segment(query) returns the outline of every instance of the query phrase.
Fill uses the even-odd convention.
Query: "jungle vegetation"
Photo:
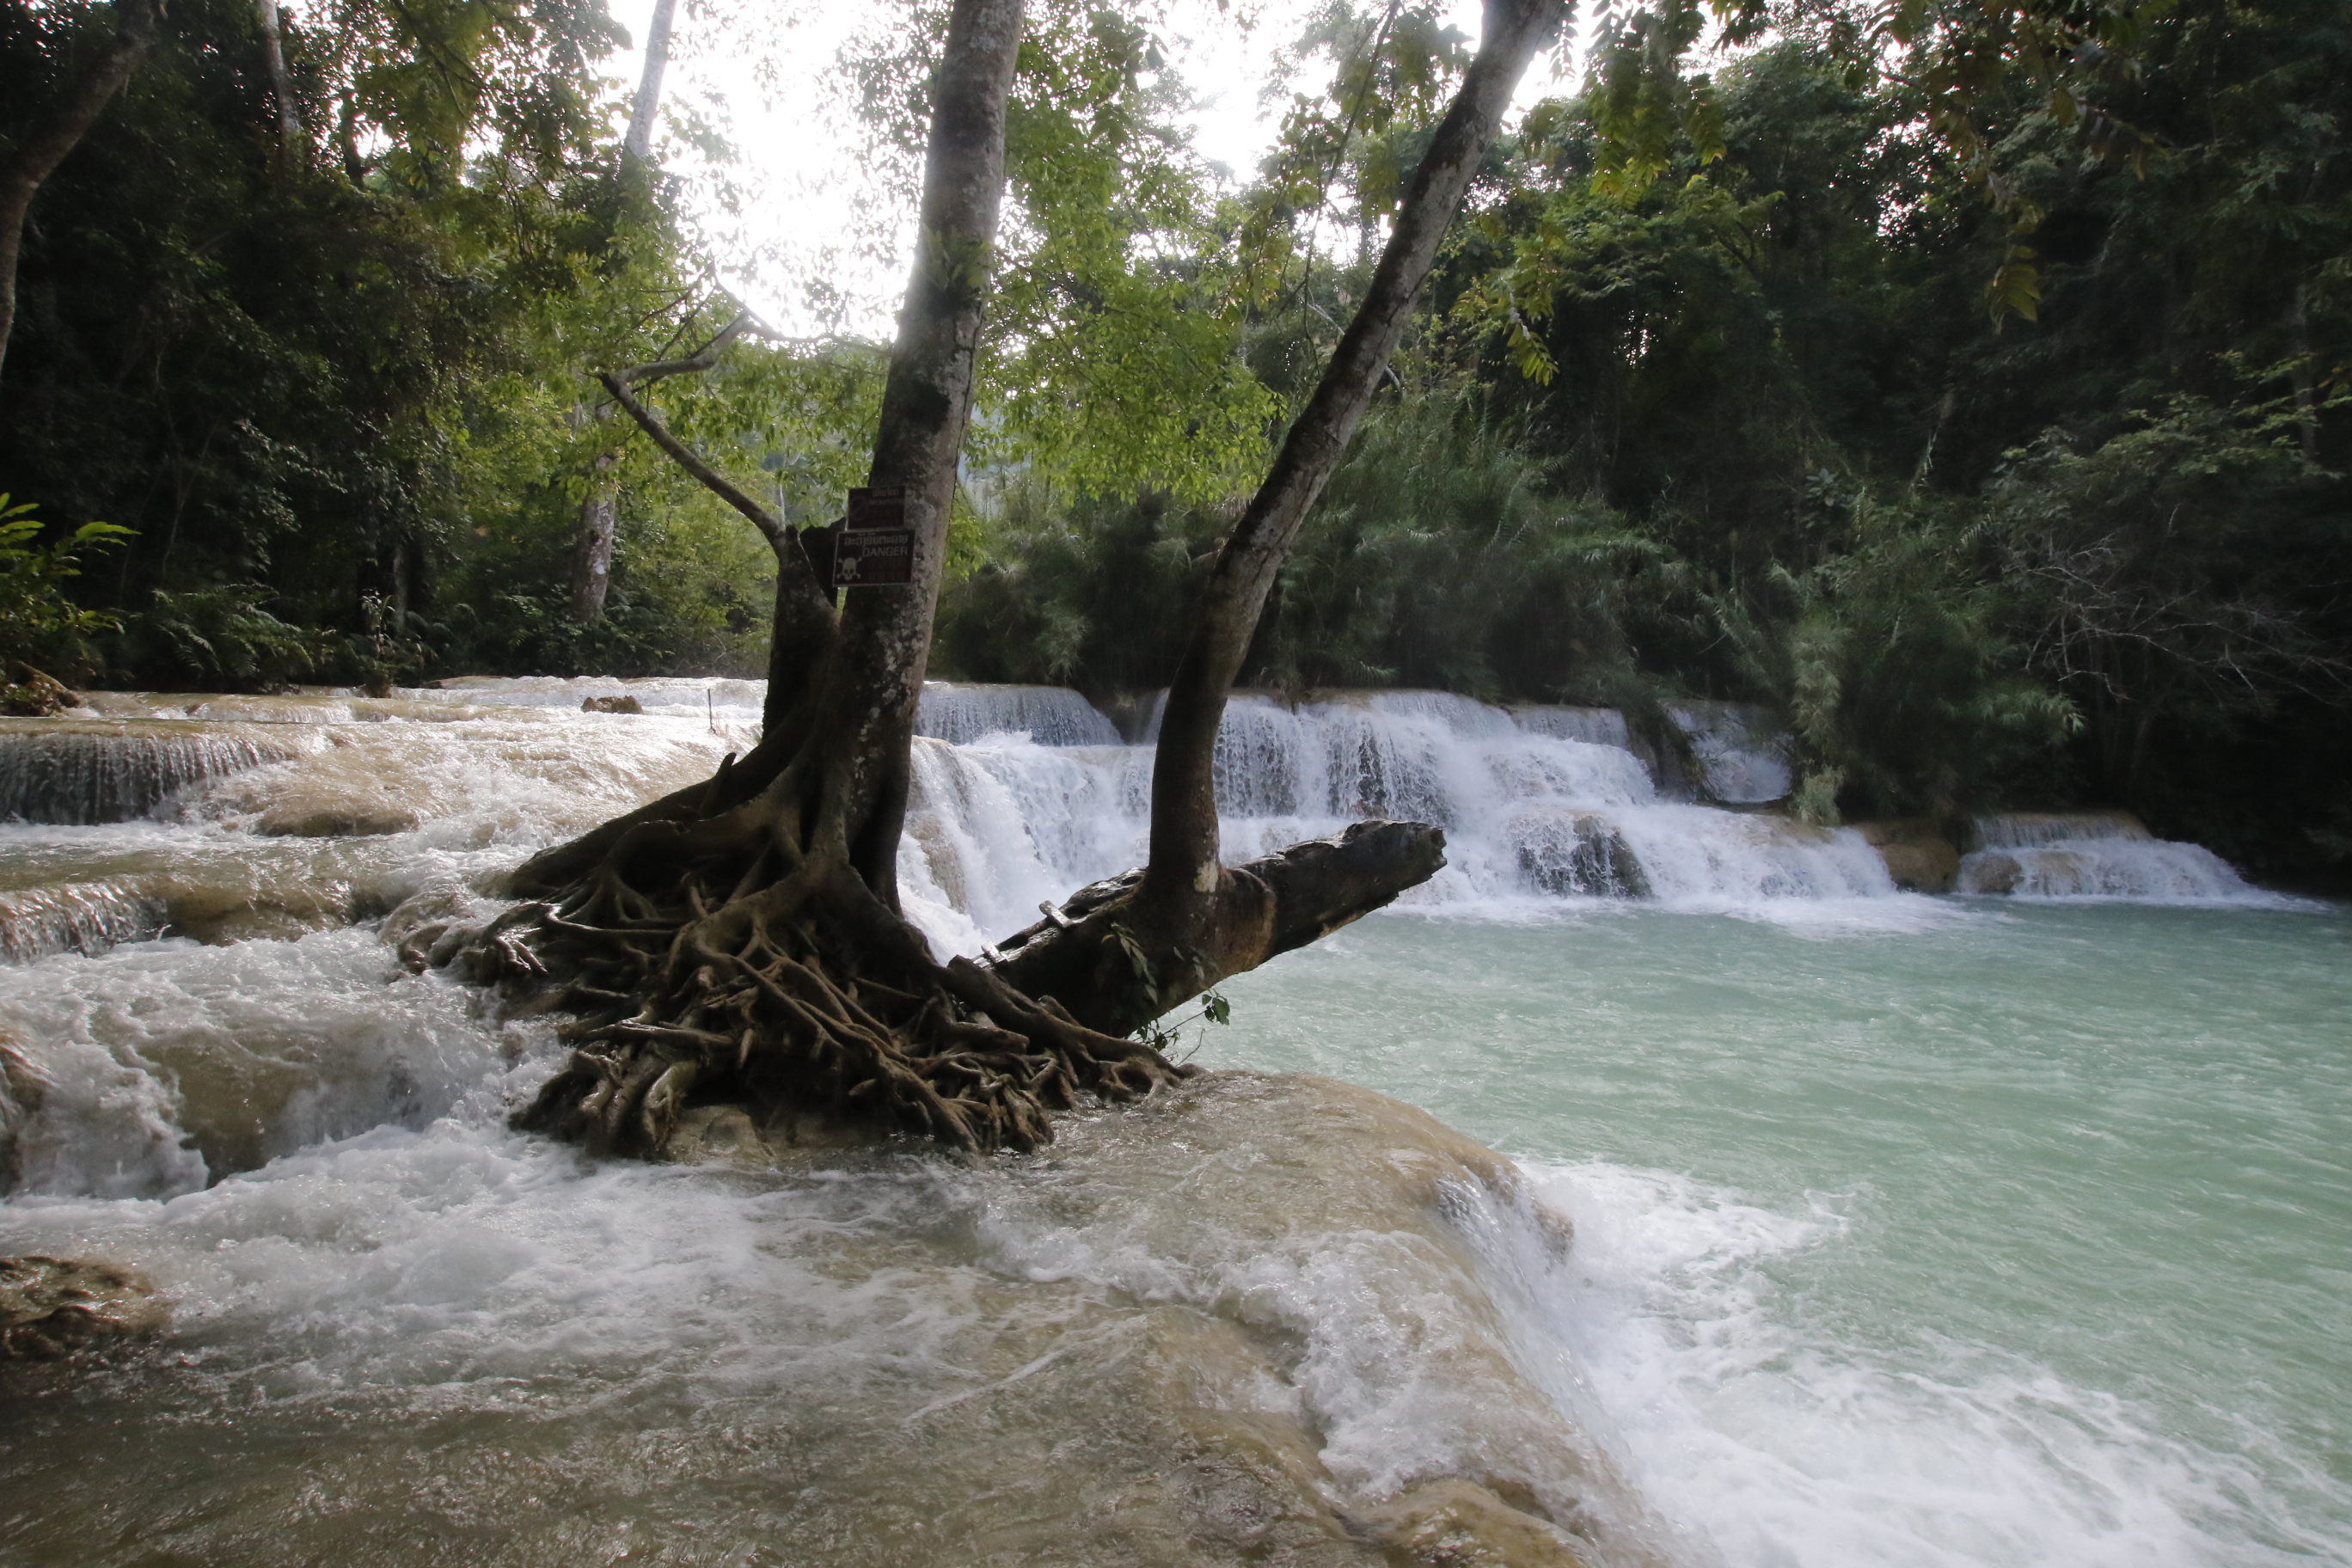
[[[2273,878],[2318,878],[2352,850],[2352,523],[2345,481],[2352,204],[2344,146],[2352,21],[2321,0],[2184,3],[1997,13],[1791,4],[1613,12],[1576,89],[1520,116],[1486,154],[1361,426],[1276,576],[1239,679],[1296,694],[1345,685],[1440,686],[1496,700],[1651,705],[1681,695],[1761,700],[1790,715],[1816,818],[2074,803],[2124,805]],[[617,32],[596,0],[335,0],[261,27],[250,4],[172,0],[116,89],[27,200],[0,389],[0,488],[14,498],[0,545],[0,655],[83,682],[172,688],[416,681],[461,673],[759,672],[767,668],[778,555],[745,521],[630,427],[596,375],[693,353],[735,320],[688,190],[624,143],[624,101],[598,74]],[[1297,39],[1290,113],[1262,168],[1219,172],[1185,145],[1147,8],[1034,7],[1006,108],[1006,198],[930,673],[1072,684],[1103,698],[1174,680],[1217,554],[1364,298],[1398,204],[1471,51],[1430,6],[1341,3]],[[672,430],[793,530],[829,523],[872,457],[888,345],[745,333],[649,395]],[[0,162],[15,171],[131,24],[121,5],[63,0],[0,8]],[[845,60],[883,166],[919,158],[944,6],[912,6],[894,43]],[[583,518],[606,495],[614,521],[602,602],[580,594]]]

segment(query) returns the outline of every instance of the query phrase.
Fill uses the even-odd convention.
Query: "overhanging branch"
[[[657,446],[708,489],[743,515],[758,528],[782,563],[800,556],[797,542],[780,520],[757,503],[670,432],[656,412],[633,395],[626,378],[650,369],[663,369],[664,374],[677,374],[682,370],[709,369],[709,364],[667,361],[667,366],[643,366],[619,373],[599,373],[598,379],[617,402]]]

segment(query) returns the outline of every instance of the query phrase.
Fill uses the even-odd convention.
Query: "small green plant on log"
[[[938,75],[913,275],[886,385],[869,485],[900,491],[918,545],[911,584],[850,591],[837,611],[798,536],[670,432],[641,393],[667,377],[706,370],[751,323],[740,316],[698,355],[603,375],[613,398],[663,450],[762,531],[780,563],[763,739],[709,779],[533,858],[510,879],[520,903],[486,928],[417,931],[404,948],[413,963],[449,963],[572,1013],[572,1056],[516,1121],[623,1154],[661,1152],[692,1098],[744,1102],[760,1111],[856,1117],[967,1148],[1030,1148],[1050,1138],[1049,1113],[1087,1092],[1112,1101],[1149,1093],[1186,1073],[1134,1032],[1218,983],[1378,908],[1442,867],[1443,836],[1426,824],[1366,823],[1237,868],[1221,864],[1212,771],[1217,722],[1284,554],[1349,443],[1525,65],[1561,21],[1559,0],[1496,0],[1480,50],[1414,174],[1364,302],[1213,567],[1169,704],[1156,765],[1150,865],[1081,890],[981,961],[937,961],[898,908],[895,862],[912,777],[909,763],[1004,180],[1004,124],[1022,27],[1020,0],[957,0]]]

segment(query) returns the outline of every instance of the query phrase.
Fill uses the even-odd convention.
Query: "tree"
[[[0,169],[0,368],[5,368],[5,354],[16,315],[17,270],[25,225],[35,195],[52,172],[80,142],[110,99],[121,89],[139,60],[153,47],[158,22],[154,0],[116,0],[114,36],[50,112],[16,133],[14,153]]]
[[[582,500],[570,587],[570,610],[574,620],[586,626],[601,622],[609,588],[618,515],[618,450],[606,449],[591,459],[587,495]],[[676,0],[657,0],[648,26],[640,80],[622,149],[624,177],[649,181],[652,174],[651,149],[668,53]],[[592,407],[582,417],[600,425],[609,411]]]
[[[709,780],[534,858],[513,875],[510,889],[530,899],[480,931],[442,931],[411,940],[420,961],[459,962],[476,977],[547,985],[550,1003],[577,1011],[574,1056],[517,1120],[613,1150],[658,1152],[691,1091],[873,1119],[966,1146],[1032,1146],[1051,1137],[1046,1113],[1085,1089],[1112,1100],[1147,1092],[1181,1072],[1128,1032],[1218,981],[1377,908],[1442,865],[1443,836],[1424,824],[1367,824],[1236,869],[1220,865],[1211,766],[1219,716],[1284,552],[1347,446],[1519,77],[1563,16],[1559,0],[1494,0],[1479,52],[1409,184],[1373,285],[1255,499],[1220,551],[1169,706],[1157,770],[1150,867],[1082,891],[985,964],[959,957],[940,964],[897,909],[896,858],[909,784],[909,755],[1004,184],[1005,113],[1020,46],[1020,0],[957,0],[936,80],[915,266],[888,373],[868,485],[900,496],[919,544],[911,585],[853,590],[835,615],[804,552],[781,548],[768,726],[759,745]]]
[[[256,32],[256,0],[174,0],[134,77],[41,188],[24,241],[0,437],[0,472],[54,521],[103,518],[137,530],[142,542],[75,584],[91,606],[129,612],[126,635],[101,647],[116,679],[191,679],[143,612],[154,593],[236,593],[292,623],[362,634],[362,644],[318,673],[344,680],[380,676],[366,606],[431,613],[434,577],[470,539],[484,464],[485,384],[534,360],[592,312],[643,314],[620,290],[662,270],[676,233],[633,233],[628,268],[608,266],[613,150],[588,64],[611,34],[601,5],[549,0],[522,13],[467,0],[338,0],[284,21],[281,37],[302,125],[352,142],[352,158],[323,161],[285,142],[283,109]],[[119,15],[93,0],[0,9],[0,117],[49,110],[74,80],[70,39],[86,67]],[[542,413],[561,433],[570,395]],[[396,640],[415,650],[419,629],[404,621]]]

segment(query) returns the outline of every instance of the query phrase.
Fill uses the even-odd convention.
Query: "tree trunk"
[[[1262,861],[1235,870],[1222,867],[1213,762],[1222,715],[1286,553],[1344,452],[1408,322],[1414,300],[1528,64],[1566,16],[1559,0],[1489,0],[1480,49],[1414,175],[1365,298],[1260,489],[1218,554],[1163,713],[1154,770],[1149,866],[1128,895],[1102,901],[1082,918],[1032,932],[999,968],[1015,987],[1055,995],[1078,1017],[1104,1030],[1129,1028],[1279,952],[1284,931],[1326,929],[1367,911],[1360,894],[1366,874],[1411,875],[1390,889],[1389,898],[1442,866],[1443,836],[1423,825],[1382,825],[1393,832],[1334,841],[1313,857],[1327,874],[1273,878]],[[1284,887],[1302,897],[1337,884],[1349,895],[1323,908],[1283,909]]]
[[[1217,720],[1284,551],[1343,450],[1524,64],[1562,11],[1559,4],[1497,3],[1478,59],[1423,164],[1365,305],[1257,499],[1221,553],[1158,760],[1151,868],[1086,890],[982,965],[960,958],[940,965],[896,906],[896,852],[1003,184],[1004,111],[1018,50],[1019,0],[958,0],[937,85],[916,265],[893,353],[869,485],[900,492],[918,546],[912,584],[853,590],[835,616],[798,539],[667,430],[635,390],[667,374],[709,368],[741,319],[695,358],[604,375],[616,401],[670,457],[763,531],[780,559],[776,645],[763,739],[709,779],[530,859],[509,880],[522,903],[482,931],[424,931],[403,946],[412,963],[457,963],[476,978],[530,987],[541,1004],[581,1014],[564,1031],[581,1048],[517,1121],[620,1152],[659,1152],[690,1094],[746,1100],[759,1110],[857,1113],[963,1145],[1029,1147],[1052,1136],[1045,1113],[1082,1090],[1124,1099],[1184,1075],[1149,1046],[1119,1037],[1223,977],[1313,940],[1424,879],[1442,864],[1443,836],[1426,824],[1369,823],[1229,871],[1219,867],[1211,768]]]
[[[2296,408],[2300,453],[2306,465],[2319,466],[2319,424],[2315,389],[2315,370],[2310,332],[2307,281],[2298,280],[2294,289],[2286,317],[2289,345],[2291,386]]]
[[[798,539],[669,432],[634,389],[669,374],[708,368],[743,318],[695,358],[602,376],[620,405],[678,463],[761,529],[779,555],[777,634],[765,734],[740,765],[730,756],[715,777],[532,859],[512,876],[513,891],[552,896],[512,910],[482,931],[420,931],[404,950],[413,963],[457,963],[475,977],[541,988],[541,1002],[583,1015],[565,1031],[581,1047],[517,1121],[622,1152],[659,1152],[689,1094],[719,1093],[761,1108],[858,1114],[964,1145],[1027,1147],[1051,1137],[1045,1112],[1087,1089],[1114,1099],[1145,1092],[1180,1074],[1150,1047],[1094,1032],[964,959],[940,965],[896,908],[895,862],[911,746],[1003,184],[1004,116],[1020,42],[1020,0],[959,0],[950,24],[930,134],[918,254],[887,379],[869,483],[901,489],[919,550],[911,584],[856,589],[835,617]]]
[[[41,184],[86,134],[109,100],[123,86],[139,59],[154,45],[158,18],[153,0],[116,0],[117,34],[53,115],[26,133],[16,155],[0,173],[0,368],[5,368],[5,351],[13,327],[16,296],[16,279],[24,227],[32,200]]]
[[[656,0],[647,31],[640,81],[624,142],[625,157],[640,165],[648,164],[661,89],[669,50],[675,0]]]
[[[608,590],[617,518],[617,477],[614,472],[621,456],[617,450],[600,454],[592,464],[588,494],[581,504],[579,534],[574,549],[570,588],[570,611],[572,621],[583,626],[593,626],[601,623]]]
[[[255,0],[257,23],[262,38],[264,60],[271,84],[278,115],[279,150],[289,164],[299,162],[307,151],[307,142],[282,48],[278,0]]]
[[[1003,188],[1004,113],[1019,51],[1020,0],[958,5],[951,21],[931,129],[914,267],[885,384],[870,488],[904,491],[907,524],[917,536],[912,582],[908,586],[858,589],[847,596],[822,682],[815,723],[845,780],[836,814],[860,879],[888,909],[898,910],[896,858],[909,784],[909,752],[935,616]]]
[[[603,621],[617,517],[617,479],[612,474],[620,456],[617,451],[598,456],[592,468],[589,495],[582,501],[571,584],[570,613],[574,624],[593,627]],[[647,28],[641,75],[623,146],[625,169],[644,169],[648,163],[671,35],[676,0],[657,0]],[[604,416],[601,409],[593,417]]]

